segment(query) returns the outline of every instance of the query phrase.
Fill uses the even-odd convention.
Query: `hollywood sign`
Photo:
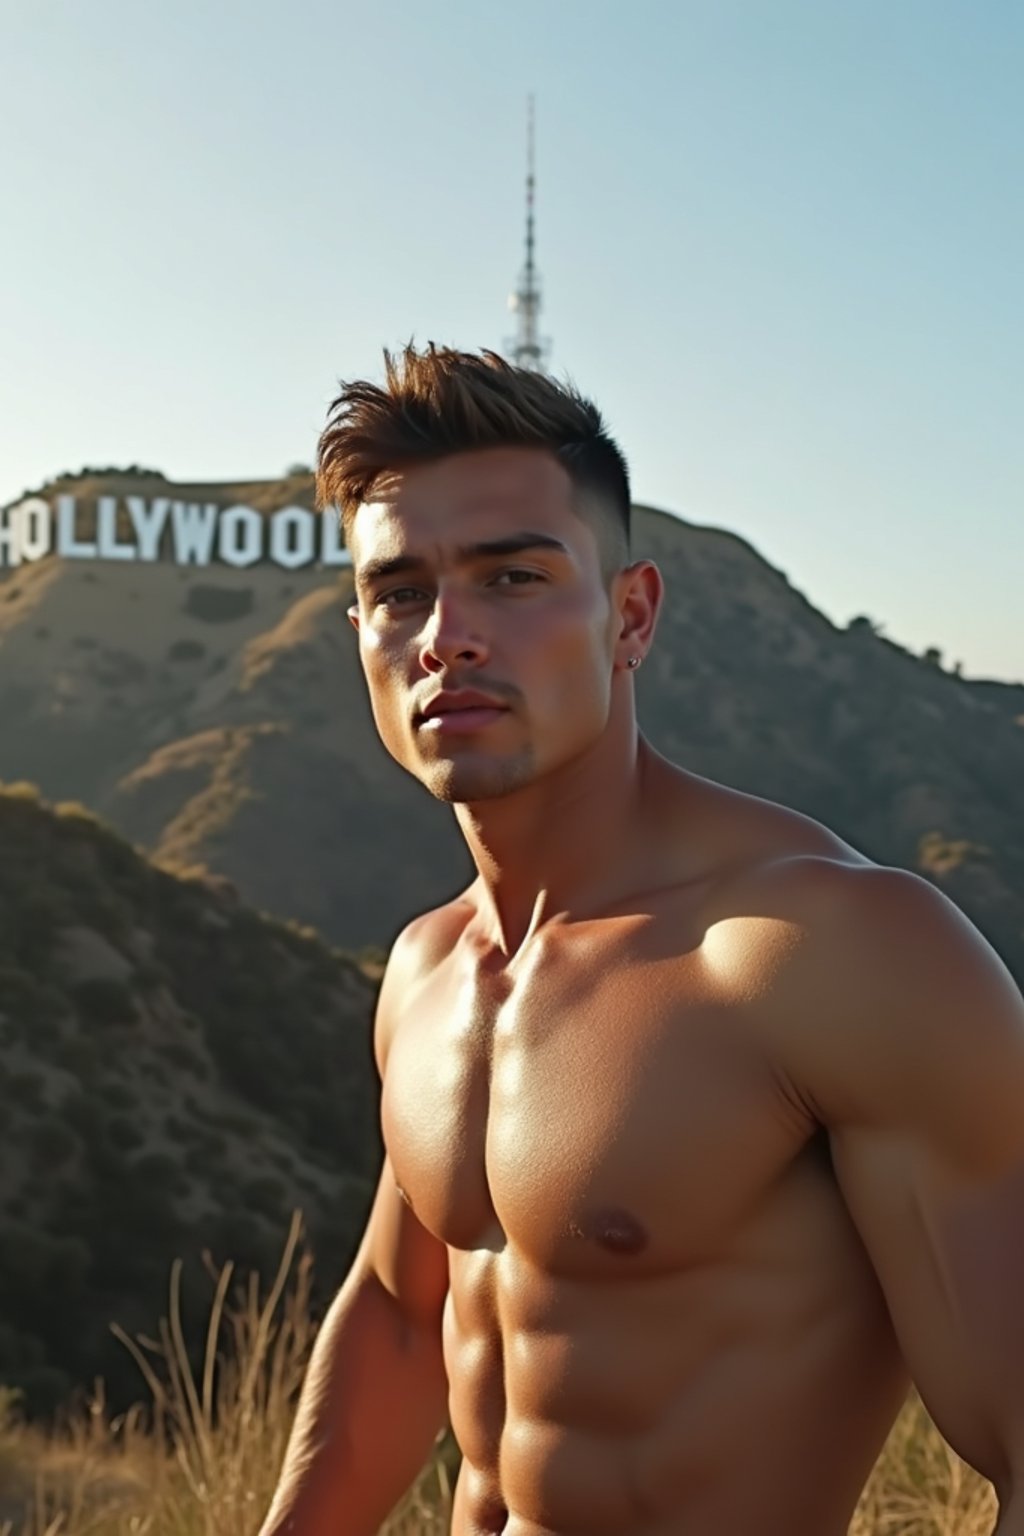
[[[18,566],[54,554],[65,559],[155,562],[165,557],[164,548],[175,564],[205,566],[216,560],[241,569],[265,560],[289,570],[317,562],[324,566],[350,566],[352,558],[343,546],[337,511],[331,507],[319,514],[299,506],[289,506],[266,516],[243,504],[224,508],[211,504],[129,496],[123,498],[135,540],[119,537],[117,496],[97,497],[94,524],[88,538],[81,534],[74,496],[58,495],[53,507],[44,498],[32,497],[0,513],[0,567]]]

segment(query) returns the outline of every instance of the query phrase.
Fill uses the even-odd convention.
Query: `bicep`
[[[838,1184],[880,1280],[907,1364],[932,1417],[955,1450],[993,1482],[1006,1484],[1010,1464],[1023,1471],[1024,1327],[1020,1298],[1024,1288],[1024,1002],[1009,972],[973,925],[938,892],[914,879],[878,872],[869,881],[875,897],[867,918],[853,913],[844,954],[834,955],[836,1027],[820,1033],[812,1083],[831,1137]],[[850,959],[857,961],[860,975],[851,975]]]
[[[386,1155],[356,1265],[365,1273],[371,1274],[395,1300],[407,1317],[424,1324],[439,1324],[448,1292],[449,1277],[447,1248],[425,1228],[399,1193],[390,1159]]]
[[[832,1158],[838,1184],[883,1292],[900,1350],[918,1393],[945,1439],[963,1459],[995,1484],[1006,1480],[1008,1461],[1008,1428],[1019,1394],[1022,1333],[1018,1298],[1024,1275],[1020,1203],[1001,1202],[953,1181],[928,1145],[898,1131],[844,1127],[831,1131]]]
[[[376,1278],[410,1319],[431,1325],[439,1324],[449,1287],[448,1249],[422,1225],[397,1185],[390,1156],[386,1153],[365,1234],[356,1261],[356,1267]],[[450,945],[452,925],[458,921],[458,913],[447,909],[415,918],[397,937],[389,956],[378,999],[374,1029],[374,1055],[382,1084],[394,1036],[401,1020],[416,1008],[417,991],[425,976]]]

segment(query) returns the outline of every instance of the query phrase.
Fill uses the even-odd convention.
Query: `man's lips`
[[[501,718],[508,711],[502,706],[473,706],[445,711],[420,720],[419,729],[439,734],[467,733],[478,730]]]
[[[506,706],[488,695],[474,690],[447,690],[435,695],[416,716],[417,727],[444,733],[475,730],[490,723],[508,710]]]

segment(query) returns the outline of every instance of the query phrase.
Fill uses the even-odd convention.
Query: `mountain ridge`
[[[306,1210],[324,1296],[343,1273],[364,1221],[380,1151],[370,1020],[382,959],[400,926],[464,886],[473,874],[453,817],[390,759],[376,736],[346,608],[353,594],[351,569],[78,562],[51,558],[7,572],[0,588],[0,924],[0,1100],[9,1133],[0,1152],[0,1240],[15,1257],[0,1273],[0,1381],[23,1386],[42,1411],[99,1371],[123,1401],[138,1389],[133,1367],[107,1326],[150,1329],[163,1306],[170,1260],[185,1250],[193,1297],[202,1289],[198,1248],[269,1271],[277,1260],[291,1203]],[[688,770],[812,815],[876,861],[909,868],[938,885],[969,915],[1024,984],[1024,686],[961,678],[887,640],[865,616],[840,631],[744,538],[638,505],[633,552],[657,560],[668,591],[654,646],[636,679],[640,726],[656,748]],[[264,485],[263,510],[289,503],[300,478]]]
[[[256,906],[310,923],[338,943],[387,945],[408,917],[448,896],[472,875],[452,817],[394,764],[377,741],[345,608],[352,596],[350,569],[76,563],[52,558],[10,574],[0,592],[0,777],[37,781],[49,798],[79,798],[169,868],[204,868],[227,875]],[[689,770],[813,814],[877,861],[904,865],[939,881],[995,943],[1020,978],[1024,973],[1024,686],[959,677],[888,639],[863,615],[841,631],[744,537],[639,505],[634,510],[634,554],[658,561],[668,593],[655,642],[636,683],[641,728],[657,748]],[[313,502],[309,473],[261,484],[261,509]],[[112,494],[127,479],[93,478],[93,491]],[[225,495],[247,493],[255,482],[222,482]],[[184,490],[186,482],[162,482],[162,495]]]

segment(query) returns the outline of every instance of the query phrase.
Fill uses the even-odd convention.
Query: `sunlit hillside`
[[[351,573],[313,565],[298,569],[50,560],[6,573],[0,592],[0,778],[32,780],[51,798],[79,798],[169,869],[204,868],[229,878],[252,906],[312,925],[337,944],[387,946],[407,918],[450,895],[468,876],[467,860],[451,816],[392,762],[376,739],[346,608],[351,596]],[[633,552],[655,558],[666,579],[667,602],[653,648],[637,680],[641,726],[656,746],[693,771],[817,816],[879,862],[907,866],[938,882],[970,915],[1024,983],[1024,688],[965,679],[934,650],[919,658],[884,638],[884,615],[864,616],[840,631],[745,539],[637,506]],[[197,485],[123,474],[64,479],[42,489],[48,494],[161,496],[250,505],[261,512],[311,503],[312,480],[301,472],[276,482]]]

